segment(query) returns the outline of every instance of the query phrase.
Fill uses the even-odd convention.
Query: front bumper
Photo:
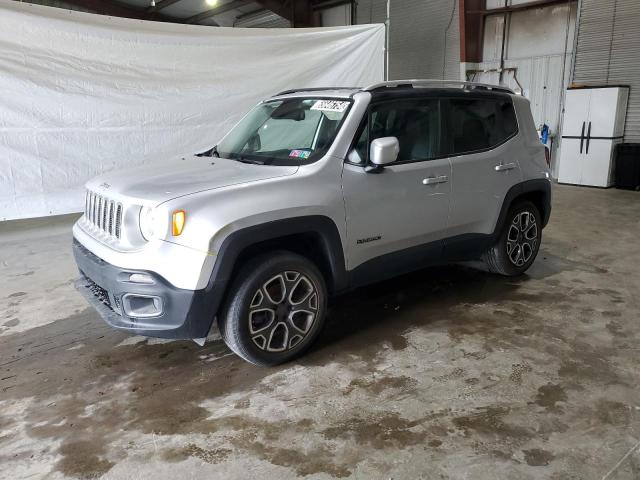
[[[217,295],[215,289],[188,290],[175,287],[157,273],[117,267],[99,258],[84,247],[74,237],[73,246],[73,254],[81,275],[75,283],[75,287],[109,325],[117,329],[140,335],[174,339],[186,339],[203,338],[207,336],[219,305],[221,295]],[[131,298],[150,298],[161,299],[157,302],[162,311],[154,316],[137,316],[125,313],[124,298],[127,294]],[[151,278],[154,283],[136,283],[130,281],[130,276],[135,273],[143,274]]]

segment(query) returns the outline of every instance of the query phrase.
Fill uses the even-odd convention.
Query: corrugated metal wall
[[[590,84],[609,85],[625,84],[631,86],[625,129],[625,142],[640,142],[640,0],[582,0],[579,12],[576,57],[573,78],[573,82]]]
[[[290,28],[291,25],[290,21],[268,10],[264,10],[251,14],[243,15],[234,22],[234,27],[243,28]]]
[[[460,80],[459,27],[459,0],[391,0],[390,29],[390,79],[428,78]],[[357,23],[383,23],[386,18],[386,0],[359,0],[357,6]]]

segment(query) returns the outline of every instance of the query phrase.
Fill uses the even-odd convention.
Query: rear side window
[[[493,148],[503,143],[517,132],[517,121],[512,103],[508,100],[493,98],[468,98],[466,99],[450,99],[445,102],[445,109],[448,119],[446,144],[444,150],[447,155],[458,155]]]

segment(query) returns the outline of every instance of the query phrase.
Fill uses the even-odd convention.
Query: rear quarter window
[[[447,114],[447,141],[443,153],[451,155],[457,155],[490,149],[498,146],[516,134],[518,129],[516,117],[512,102],[508,99],[494,98],[467,98],[465,99],[447,99],[445,105],[445,110]]]

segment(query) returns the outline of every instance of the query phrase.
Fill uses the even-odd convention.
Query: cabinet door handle
[[[591,121],[589,121],[589,123],[587,135],[586,149],[585,152],[587,155],[589,152],[589,148],[591,136]]]
[[[585,128],[585,123],[587,123],[583,121],[582,130],[580,140],[580,153],[582,153],[583,149],[584,140]]]
[[[503,164],[495,165],[494,169],[498,172],[500,171],[504,171],[509,170],[516,168],[516,164],[514,163],[506,163],[508,164]]]
[[[430,185],[449,182],[448,181],[448,176],[444,175],[440,176],[438,176],[430,177],[426,178],[422,180],[423,185]]]

